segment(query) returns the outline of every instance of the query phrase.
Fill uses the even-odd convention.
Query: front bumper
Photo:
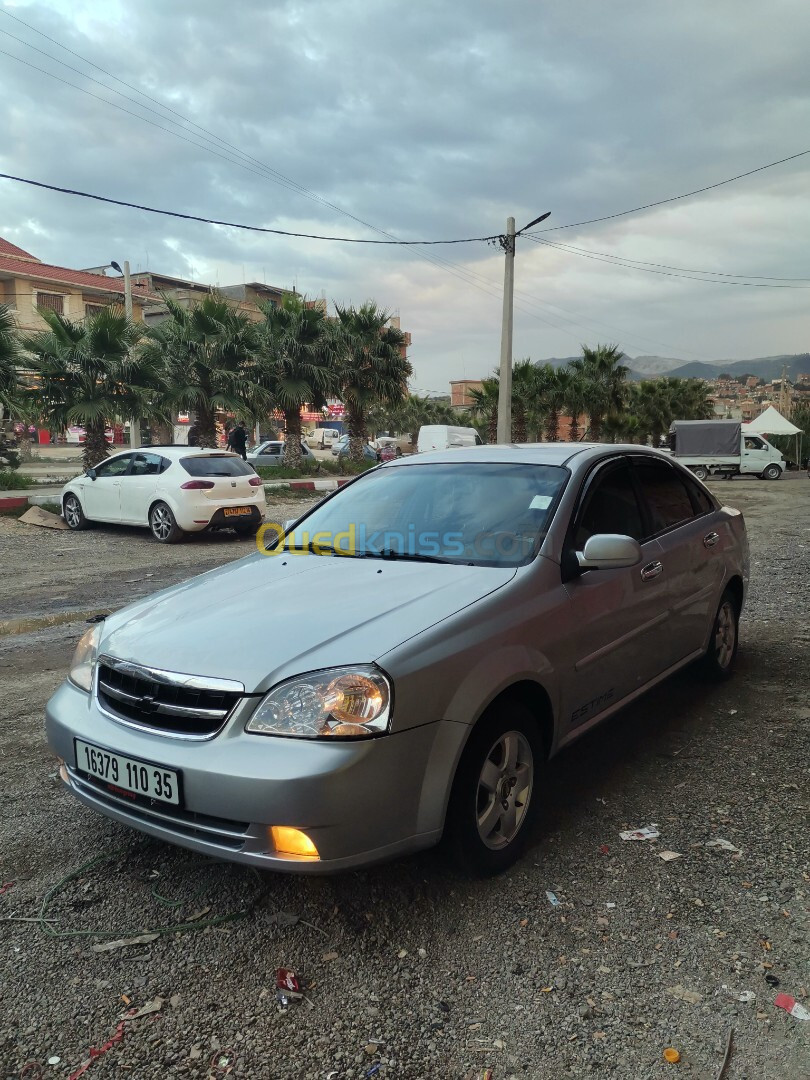
[[[49,745],[65,762],[61,775],[75,796],[96,811],[154,837],[218,858],[299,873],[327,873],[371,864],[435,844],[441,836],[447,797],[466,733],[465,725],[437,722],[375,739],[338,743],[245,734],[244,725],[256,699],[245,699],[216,738],[191,742],[133,728],[102,713],[91,697],[66,681],[50,699],[45,713]],[[101,787],[77,770],[74,743],[76,737],[112,751],[182,772],[183,809],[155,802],[135,805]],[[271,825],[284,825],[303,830],[318,847],[318,861],[275,852],[268,833]]]

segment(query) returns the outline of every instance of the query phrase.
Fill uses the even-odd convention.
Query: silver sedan
[[[731,675],[748,576],[747,540],[741,513],[720,505],[706,487],[664,454],[634,446],[548,444],[459,449],[400,458],[358,477],[289,525],[264,526],[254,555],[134,603],[89,630],[78,646],[70,674],[46,707],[49,744],[62,759],[61,777],[81,802],[144,833],[221,858],[305,874],[353,868],[445,841],[450,852],[475,873],[500,872],[519,857],[539,808],[538,790],[556,752],[678,669],[695,662],[720,680]]]

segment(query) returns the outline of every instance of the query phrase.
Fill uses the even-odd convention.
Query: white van
[[[433,450],[442,450],[452,448],[482,445],[482,441],[474,428],[440,425],[428,425],[421,427],[418,434],[417,451],[422,452]]]

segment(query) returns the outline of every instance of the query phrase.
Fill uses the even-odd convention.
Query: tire
[[[157,502],[149,510],[149,527],[154,539],[162,543],[177,543],[185,536],[184,532],[177,524],[173,513],[168,505],[164,502]]]
[[[443,841],[451,856],[462,869],[477,876],[489,876],[503,872],[521,856],[539,808],[538,782],[545,768],[545,754],[542,739],[535,718],[526,707],[515,701],[505,701],[488,711],[472,731],[458,766],[452,788]]]
[[[696,478],[704,482],[708,479],[709,475],[709,470],[703,466],[696,466],[692,471]]]
[[[83,511],[80,501],[76,495],[70,493],[63,499],[63,516],[69,528],[74,531],[79,531],[88,528],[90,524]]]
[[[777,464],[773,463],[766,467],[766,468],[761,475],[763,479],[772,480],[777,480],[781,478],[782,472],[781,468]]]
[[[737,653],[739,636],[739,603],[737,597],[728,589],[722,596],[714,622],[708,647],[700,663],[702,673],[712,681],[725,681],[732,676]]]

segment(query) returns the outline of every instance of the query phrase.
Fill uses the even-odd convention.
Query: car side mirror
[[[608,569],[632,567],[638,564],[642,557],[641,547],[637,541],[626,535],[616,534],[597,534],[587,539],[582,552],[576,551],[577,562],[580,569]]]
[[[91,479],[91,480],[95,481],[97,477],[96,468],[89,468],[85,470],[85,475]]]

